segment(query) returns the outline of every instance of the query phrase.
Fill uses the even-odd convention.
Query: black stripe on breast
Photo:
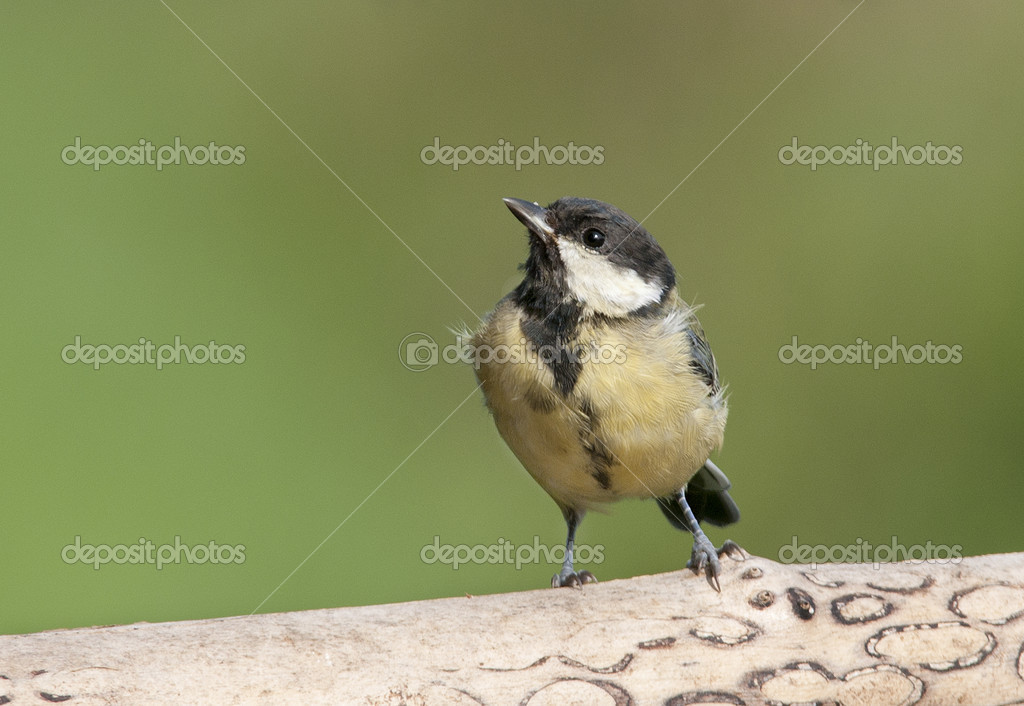
[[[584,399],[581,406],[583,421],[580,431],[580,439],[583,447],[590,457],[590,463],[589,472],[603,490],[608,490],[611,486],[611,476],[609,470],[614,462],[614,456],[598,435],[598,415],[589,400]]]
[[[577,351],[570,343],[576,335],[581,311],[578,306],[570,302],[561,304],[545,316],[540,316],[528,311],[521,322],[522,332],[533,346],[543,362],[551,371],[555,380],[556,387],[563,396],[568,396],[575,387],[583,366]]]

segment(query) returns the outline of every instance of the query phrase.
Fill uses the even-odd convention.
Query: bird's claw
[[[553,588],[566,587],[582,588],[583,584],[594,583],[598,583],[596,578],[590,571],[582,571],[578,572],[566,572],[554,575],[551,584]]]
[[[750,556],[742,547],[732,540],[725,540],[721,546],[717,550],[718,557],[727,556],[731,559],[738,561],[744,561]]]
[[[691,557],[686,566],[698,574],[703,571],[710,586],[717,592],[721,592],[718,576],[721,572],[720,557],[727,556],[736,560],[745,560],[748,555],[740,546],[731,540],[726,540],[721,547],[716,549],[705,535],[695,537]]]

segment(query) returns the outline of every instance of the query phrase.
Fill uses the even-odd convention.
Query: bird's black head
[[[524,305],[550,311],[567,302],[575,303],[585,313],[621,318],[661,302],[675,284],[675,272],[667,256],[652,236],[638,222],[615,206],[591,199],[564,197],[544,208],[534,203],[518,199],[504,199],[512,213],[530,230],[530,252],[524,267],[525,277],[516,294]]]

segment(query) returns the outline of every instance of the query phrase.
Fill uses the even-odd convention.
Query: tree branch
[[[0,637],[0,703],[155,704],[329,703],[334,704],[757,704],[836,703],[852,706],[1024,703],[1024,553],[963,558],[959,563],[806,566],[780,564],[762,558],[724,559],[720,595],[690,571],[612,581],[575,589],[548,589],[521,593],[187,622],[80,629]]]

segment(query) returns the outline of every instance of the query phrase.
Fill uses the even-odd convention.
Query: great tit
[[[551,586],[576,586],[597,581],[589,571],[575,572],[573,554],[576,531],[587,510],[625,498],[653,498],[672,525],[694,536],[689,566],[696,572],[704,571],[711,586],[719,591],[720,555],[739,548],[731,541],[716,549],[699,526],[702,521],[721,527],[739,521],[739,510],[728,493],[730,481],[708,456],[722,444],[728,410],[714,357],[693,309],[678,295],[674,268],[663,250],[646,229],[617,207],[591,199],[564,197],[546,207],[509,197],[503,202],[528,229],[529,245],[522,283],[500,301],[469,340],[477,375],[499,433],[523,465],[560,508],[568,528],[564,563]]]

